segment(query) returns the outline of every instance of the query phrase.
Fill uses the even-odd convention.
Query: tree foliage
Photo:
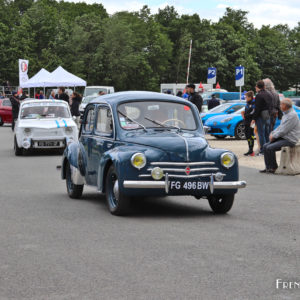
[[[43,67],[50,71],[61,65],[69,71],[87,80],[89,85],[113,85],[118,90],[158,90],[161,82],[186,82],[186,77],[190,40],[193,40],[190,74],[190,82],[198,83],[206,81],[208,67],[217,67],[217,79],[224,88],[235,90],[234,70],[236,66],[242,65],[246,68],[245,89],[253,89],[257,80],[268,77],[273,80],[277,89],[284,90],[298,85],[300,74],[298,66],[300,62],[300,24],[291,30],[287,25],[262,26],[259,30],[247,20],[247,12],[228,8],[219,21],[214,23],[197,15],[179,15],[172,5],[158,10],[157,14],[152,14],[147,6],[136,12],[123,11],[109,16],[102,4],[75,3],[51,0],[0,0],[0,80],[8,80],[15,86],[18,82],[18,59],[22,58],[30,60],[29,71],[30,77]]]

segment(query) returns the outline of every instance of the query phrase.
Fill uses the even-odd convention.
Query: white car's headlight
[[[235,158],[233,154],[229,152],[226,152],[221,155],[221,163],[225,168],[229,168],[233,166],[235,162]]]
[[[234,118],[233,117],[230,117],[226,118],[220,121],[221,123],[225,123],[230,121]]]
[[[29,136],[31,133],[31,129],[29,128],[24,128],[24,134],[25,136]]]
[[[131,158],[131,162],[132,166],[133,166],[138,169],[142,169],[146,164],[146,158],[144,154],[142,153],[135,153]]]
[[[65,127],[65,130],[66,134],[72,134],[73,132],[73,128],[71,127]]]

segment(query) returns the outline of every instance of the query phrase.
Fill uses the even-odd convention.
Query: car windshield
[[[51,104],[52,103],[47,104],[43,103],[30,103],[32,104],[27,104],[23,105],[21,111],[21,116],[20,114],[21,119],[27,119],[56,118],[70,118],[70,113],[68,109],[65,105],[59,105],[55,103]]]
[[[224,105],[220,105],[213,108],[208,111],[207,113],[218,113],[223,112],[231,106],[231,104],[222,104]]]
[[[93,95],[84,97],[84,100],[83,98],[82,103],[86,103],[87,104],[92,100],[98,97],[98,94]]]
[[[171,102],[153,101],[147,100],[145,101],[140,101],[123,103],[118,106],[118,115],[120,124],[123,129],[127,130],[151,128],[174,128],[188,130],[194,130],[197,128],[197,124],[190,106],[188,104],[184,104]]]
[[[97,97],[100,91],[101,93],[101,91],[104,92],[105,94],[107,93],[107,89],[105,88],[86,88],[84,93],[84,97],[91,96]]]

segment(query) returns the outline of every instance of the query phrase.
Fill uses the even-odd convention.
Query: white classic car
[[[24,150],[37,149],[64,149],[69,142],[78,140],[78,128],[71,115],[68,103],[60,100],[27,100],[20,104],[19,116],[15,126],[14,147],[15,155],[22,155]]]

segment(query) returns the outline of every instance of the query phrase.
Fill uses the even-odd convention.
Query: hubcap
[[[119,197],[119,191],[118,180],[117,180],[114,182],[113,191],[116,202],[118,201]]]

